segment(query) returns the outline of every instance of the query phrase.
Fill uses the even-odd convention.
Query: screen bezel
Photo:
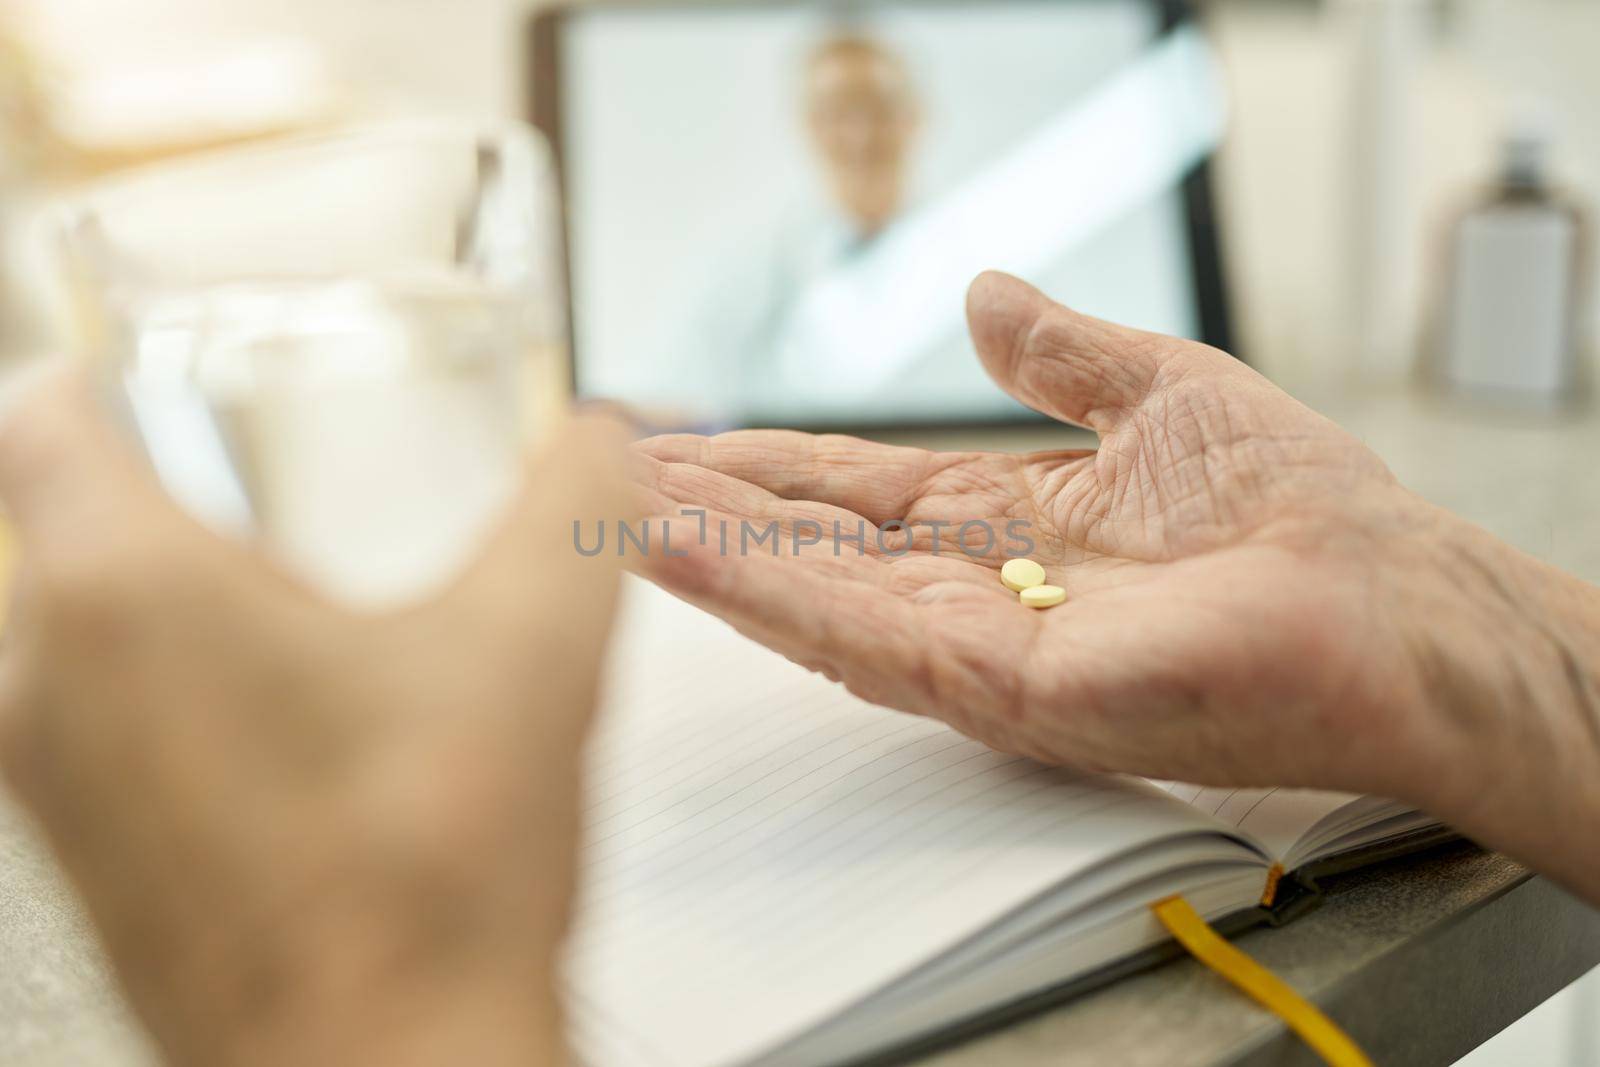
[[[563,134],[564,88],[564,30],[571,18],[609,10],[725,10],[732,6],[778,8],[807,4],[805,0],[627,0],[597,0],[593,2],[559,4],[536,11],[528,26],[527,118],[547,138],[554,161],[562,208],[560,213],[561,283],[565,286],[569,384],[574,396],[582,396],[580,337],[573,292],[571,231],[567,193],[569,174]],[[1215,152],[1197,163],[1181,186],[1190,256],[1202,342],[1242,359],[1235,348],[1229,287],[1224,267],[1223,245],[1214,178]],[[956,416],[932,422],[922,419],[860,421],[855,419],[787,421],[783,427],[811,431],[856,432],[1002,428],[1035,425],[1052,421],[1038,413],[1024,412],[1014,416]],[[1127,0],[1154,9],[1159,19],[1156,40],[1197,20],[1190,0]],[[1075,0],[1024,0],[1035,4],[1060,6]],[[937,3],[969,5],[983,0],[932,0]]]

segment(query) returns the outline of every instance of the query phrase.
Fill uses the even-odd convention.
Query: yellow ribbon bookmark
[[[1296,1033],[1331,1067],[1373,1067],[1371,1060],[1336,1024],[1279,978],[1217,934],[1186,899],[1175,896],[1152,905],[1152,910],[1171,935],[1196,959],[1277,1016]]]

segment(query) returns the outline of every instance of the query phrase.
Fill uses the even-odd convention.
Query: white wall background
[[[57,35],[62,53],[91,62],[125,63],[153,55],[181,60],[220,41],[280,35],[305,39],[316,47],[341,79],[363,93],[368,103],[381,107],[508,114],[518,107],[522,17],[528,5],[524,0],[111,0],[0,0],[0,14],[10,7],[23,11],[26,23]]]
[[[1355,371],[1348,319],[1352,216],[1348,191],[1353,141],[1350,128],[1357,74],[1349,15],[1368,0],[1332,0],[1324,5],[1260,2],[1212,3],[1212,27],[1227,61],[1234,87],[1235,124],[1226,162],[1224,186],[1233,263],[1249,352],[1254,362],[1292,388],[1318,390],[1339,384]],[[1393,240],[1410,253],[1411,268],[1402,279],[1401,303],[1415,321],[1424,322],[1443,251],[1442,239],[1453,212],[1476,195],[1495,169],[1497,140],[1519,101],[1532,97],[1548,107],[1558,124],[1553,166],[1558,179],[1591,205],[1600,205],[1600,122],[1593,103],[1600,98],[1600,4],[1574,0],[1458,0],[1442,9],[1449,14],[1422,42],[1411,80],[1411,161],[1404,201],[1404,224]],[[1589,330],[1600,330],[1600,273],[1591,272]]]

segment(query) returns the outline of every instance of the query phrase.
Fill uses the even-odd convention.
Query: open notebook
[[[600,1067],[715,1067],[836,1063],[883,1058],[1054,999],[1160,957],[1165,938],[1148,905],[1177,892],[1227,929],[1274,917],[1261,903],[1274,864],[1288,870],[1278,911],[1308,897],[1310,871],[1434,840],[1442,830],[1420,813],[1381,800],[1282,790],[1222,790],[1071,773],[991,751],[934,722],[878,709],[735,634],[723,624],[655,590],[634,584],[615,654],[608,710],[593,753],[583,894],[569,964],[569,1011],[578,1058]]]

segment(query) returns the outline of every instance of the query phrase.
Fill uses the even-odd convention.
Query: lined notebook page
[[[874,709],[665,595],[635,583],[617,648],[606,717],[592,755],[583,892],[569,966],[575,1046],[585,1062],[605,1064],[720,1065],[738,1063],[812,1027],[1074,874],[1140,842],[1215,823],[1145,782],[1080,776],[995,753],[931,721]]]
[[[1347,794],[1319,791],[1270,788],[1231,789],[1209,788],[1170,782],[1155,782],[1157,786],[1201,811],[1233,827],[1257,842],[1271,855],[1283,858],[1291,855],[1302,838],[1327,817],[1360,802],[1361,798]]]

